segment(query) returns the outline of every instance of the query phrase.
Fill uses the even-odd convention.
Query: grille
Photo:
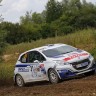
[[[84,60],[76,62],[71,63],[73,67],[77,70],[81,70],[87,68],[87,66],[88,66],[90,62],[89,59],[84,59]]]

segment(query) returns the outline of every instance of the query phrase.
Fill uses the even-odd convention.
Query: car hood
[[[90,54],[88,52],[81,50],[76,50],[76,51],[64,54],[52,57],[51,59],[54,60],[64,60],[64,62],[70,62],[68,63],[73,62],[83,60],[88,58]]]

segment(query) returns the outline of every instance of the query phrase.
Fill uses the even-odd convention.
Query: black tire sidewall
[[[20,87],[24,87],[25,84],[23,79],[21,75],[17,75],[15,81],[16,79],[16,85]],[[17,78],[19,77],[22,81],[22,85],[20,86],[17,82]]]
[[[90,76],[95,74],[95,70],[91,71],[83,74],[86,76]]]

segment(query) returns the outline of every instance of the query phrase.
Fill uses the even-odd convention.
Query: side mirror
[[[38,60],[34,60],[34,63],[39,63],[39,61]]]

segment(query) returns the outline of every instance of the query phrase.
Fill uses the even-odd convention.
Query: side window
[[[36,52],[36,56],[37,60],[41,62],[46,61],[46,60],[42,54],[38,52]]]
[[[31,63],[32,63],[36,60],[34,55],[36,54],[33,52],[29,52],[29,56],[28,60],[29,58],[28,62]]]
[[[37,60],[41,62],[45,61],[46,60],[42,54],[37,51],[32,51],[30,52],[29,53],[29,63],[33,63],[36,59]]]
[[[23,63],[27,63],[28,61],[28,53],[24,53],[26,54],[22,55],[20,61]]]

